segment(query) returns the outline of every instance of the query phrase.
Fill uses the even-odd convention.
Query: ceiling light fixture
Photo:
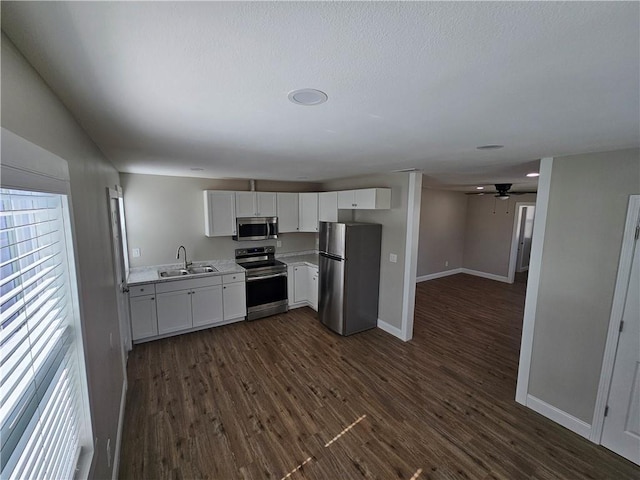
[[[288,99],[292,102],[299,105],[310,106],[315,106],[324,103],[328,100],[327,94],[319,90],[313,89],[300,89],[289,92]]]
[[[487,144],[489,145],[485,145],[477,146],[476,149],[481,150],[495,150],[504,148],[504,145],[494,144]]]
[[[483,186],[478,186],[477,185],[476,190],[484,190],[485,187]]]
[[[198,167],[194,167],[189,169],[192,171],[202,171],[205,169],[203,168]]]
[[[528,177],[538,177],[540,174],[537,172],[532,172],[525,175]]]

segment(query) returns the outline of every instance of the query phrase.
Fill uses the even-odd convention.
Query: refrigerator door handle
[[[320,252],[319,255],[330,259],[340,261],[344,261],[344,258],[341,257],[337,255],[331,254],[324,252]]]

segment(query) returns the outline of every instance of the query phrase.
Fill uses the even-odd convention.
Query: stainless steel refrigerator
[[[382,226],[378,224],[320,222],[319,245],[320,249],[319,264],[319,318],[322,323],[332,330],[342,335],[348,335],[376,327],[377,323],[379,290],[381,239]]]

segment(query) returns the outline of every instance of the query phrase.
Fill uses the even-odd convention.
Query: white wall
[[[409,184],[409,173],[393,173],[380,175],[371,175],[358,178],[339,179],[322,184],[324,190],[344,190],[360,188],[381,187],[391,188],[391,210],[353,210],[353,221],[378,223],[383,225],[382,230],[381,260],[379,309],[378,318],[394,327],[401,329],[402,325],[402,312],[404,287],[405,257]],[[397,263],[390,263],[389,258],[390,253],[396,253],[398,259]]]
[[[467,215],[467,195],[461,192],[422,188],[420,228],[417,277],[462,268],[463,264],[463,255]],[[444,264],[448,261],[448,266]]]
[[[118,417],[123,383],[121,353],[117,348],[111,349],[109,343],[110,334],[119,339],[119,331],[113,274],[106,188],[115,186],[119,180],[118,174],[78,124],[65,107],[3,33],[2,46],[1,92],[2,96],[1,117],[2,126],[68,161],[73,210],[79,260],[78,264],[89,391],[94,436],[98,438],[91,471],[92,478],[111,478],[111,469],[107,466],[106,449],[107,438],[111,439],[112,453],[115,446]]]
[[[554,158],[540,274],[528,389],[529,394],[589,424],[593,417],[612,303],[629,194],[640,194],[640,149]]]
[[[527,194],[518,196],[513,195],[507,200],[500,200],[491,195],[472,195],[468,196],[466,225],[463,258],[463,268],[508,278],[508,271],[516,202],[536,202],[536,194]]]
[[[257,242],[237,242],[228,237],[206,237],[204,233],[204,208],[203,191],[207,189],[241,191],[249,189],[249,182],[245,180],[226,180],[131,174],[121,174],[124,196],[130,263],[131,267],[149,266],[176,263],[176,252],[179,245],[185,245],[190,261],[234,259],[234,249],[260,245],[276,245],[276,240]],[[287,233],[279,235],[278,240],[282,242],[282,247],[277,248],[276,254],[316,249],[316,233]],[[318,191],[319,185],[306,182],[288,182],[256,181],[256,188],[261,191]],[[131,252],[133,248],[141,248],[141,257],[133,258]]]

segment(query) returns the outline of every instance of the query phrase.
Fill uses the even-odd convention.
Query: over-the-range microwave
[[[238,241],[265,240],[277,238],[278,232],[278,217],[240,217],[236,219],[236,234],[232,238]]]

